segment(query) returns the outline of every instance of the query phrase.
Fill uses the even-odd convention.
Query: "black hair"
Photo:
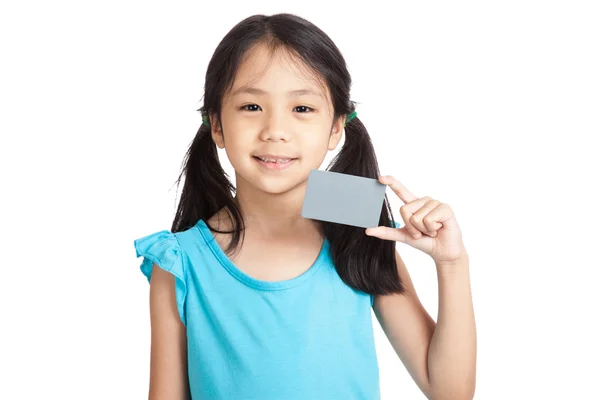
[[[204,104],[199,110],[204,117],[216,118],[220,125],[222,100],[226,92],[232,85],[237,70],[246,52],[258,43],[270,45],[272,50],[280,48],[293,53],[326,82],[333,103],[334,120],[355,110],[355,102],[350,101],[351,78],[341,53],[330,37],[312,23],[294,14],[282,13],[273,15],[253,15],[236,24],[219,43],[208,65],[205,80]],[[208,219],[224,208],[232,217],[232,231],[223,232],[209,226],[212,232],[231,233],[232,237],[226,252],[236,249],[243,238],[243,218],[234,198],[235,188],[220,164],[216,145],[212,138],[210,126],[202,124],[187,151],[177,185],[185,175],[185,181],[171,230],[175,232],[186,230],[202,219],[208,224]],[[395,242],[365,235],[365,228],[327,222],[321,222],[325,236],[330,243],[330,253],[340,278],[350,287],[372,295],[379,294],[404,293],[405,289],[398,273],[395,255]],[[378,163],[369,134],[358,117],[346,122],[344,145],[328,166],[326,170],[357,176],[377,179],[379,175]],[[380,216],[379,225],[394,227],[393,215],[386,194]]]

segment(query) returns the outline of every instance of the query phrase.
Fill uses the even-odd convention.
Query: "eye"
[[[246,111],[255,111],[253,110],[248,110],[247,107],[251,107],[255,106],[260,108],[261,107],[255,104],[248,104],[243,106],[239,109]]]
[[[311,108],[306,106],[298,106],[294,108],[296,109],[300,108],[307,109],[313,111],[315,110]],[[304,113],[306,112],[302,112],[300,113]]]

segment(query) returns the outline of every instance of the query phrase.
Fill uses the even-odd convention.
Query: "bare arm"
[[[187,364],[187,354],[186,329],[179,317],[176,301],[175,284],[175,277],[154,264],[150,284],[151,350],[149,400],[190,400]]]
[[[374,304],[374,312],[391,344],[410,375],[427,399],[434,400],[431,389],[427,363],[427,354],[429,350],[430,342],[435,329],[436,323],[423,306],[418,296],[408,270],[398,251],[396,251],[396,259],[399,276],[408,291],[404,294],[377,295]]]
[[[396,257],[399,275],[408,290],[405,295],[396,294],[376,296],[374,304],[374,312],[391,344],[415,382],[429,400],[457,399],[473,399],[475,388],[476,342],[475,325],[471,297],[469,278],[468,256],[453,265],[437,265],[439,285],[439,307],[437,324],[430,316],[420,302],[408,271],[400,255],[396,251]]]
[[[438,274],[439,297],[438,318],[435,330],[428,351],[428,367],[431,389],[435,399],[473,399],[476,385],[476,330],[470,283],[468,254],[456,262],[448,265],[436,265]]]

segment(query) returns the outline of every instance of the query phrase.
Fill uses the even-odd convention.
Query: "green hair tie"
[[[210,122],[208,116],[203,116],[202,118],[203,124],[208,125],[206,126],[210,126]]]
[[[355,111],[351,112],[353,113],[348,114],[346,119],[344,127],[345,126],[346,126],[348,122],[355,118],[357,116],[357,112]]]

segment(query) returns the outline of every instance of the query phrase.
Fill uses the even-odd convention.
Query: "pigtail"
[[[193,226],[200,220],[206,221],[224,207],[230,212],[234,222],[232,231],[220,231],[208,226],[212,231],[223,233],[233,233],[232,240],[227,250],[228,251],[236,246],[242,236],[243,220],[239,209],[234,201],[233,195],[235,188],[218,159],[217,147],[212,138],[210,125],[202,124],[189,147],[183,162],[183,168],[177,180],[178,187],[184,175],[185,180],[177,210],[171,227],[172,232],[183,231]]]
[[[367,293],[376,294],[404,293],[405,289],[398,275],[395,253],[395,242],[381,239],[366,235],[364,228],[326,222],[322,222],[325,234],[330,243],[333,260],[340,278],[348,285]],[[328,171],[375,179],[379,177],[379,169],[374,148],[367,130],[357,117],[348,122],[345,128],[346,137],[343,147],[327,167]],[[393,215],[386,195],[384,199],[379,225],[388,226],[394,226]]]

